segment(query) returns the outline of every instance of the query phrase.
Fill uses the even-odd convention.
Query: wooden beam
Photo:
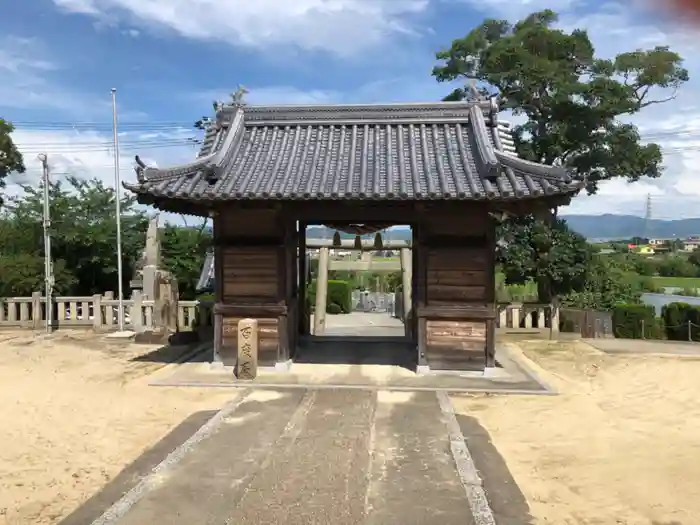
[[[344,271],[348,272],[359,271],[384,272],[394,272],[401,271],[401,262],[396,260],[383,260],[380,259],[376,260],[365,261],[359,260],[331,260],[329,263],[329,270],[334,271]],[[410,250],[402,249],[408,251],[410,254]]]
[[[353,239],[341,239],[340,245],[334,245],[332,240],[320,239],[312,239],[306,238],[306,247],[312,249],[328,248],[341,249],[355,249],[355,243]],[[410,248],[412,244],[408,241],[402,240],[387,240],[383,242],[381,250],[393,249]],[[362,239],[362,250],[367,251],[376,251],[377,249],[374,245],[374,240],[366,240]]]
[[[287,306],[284,304],[274,304],[252,303],[248,304],[242,303],[230,304],[232,303],[216,303],[214,306],[214,314],[220,314],[231,317],[274,317],[287,314]]]
[[[417,315],[422,318],[438,319],[475,320],[482,320],[495,319],[496,315],[495,309],[488,305],[478,304],[470,305],[467,304],[456,306],[439,305],[435,306],[425,305],[420,305],[417,309]]]
[[[485,236],[469,236],[471,237],[458,236],[430,235],[422,244],[428,248],[482,248],[488,245],[489,239]]]

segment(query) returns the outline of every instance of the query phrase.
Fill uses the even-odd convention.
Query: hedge
[[[657,339],[662,337],[663,331],[652,306],[637,304],[619,304],[614,307],[612,311],[613,333],[616,338],[646,339]]]
[[[352,309],[352,290],[349,282],[342,280],[328,280],[328,287],[326,309],[327,313],[335,314],[340,313],[350,313]],[[316,282],[315,280],[308,284],[307,293],[307,307],[312,311],[315,306],[316,292]],[[331,305],[336,305],[341,310],[337,311],[336,307],[331,307]]]
[[[341,280],[328,280],[328,296],[327,305],[334,304],[339,306],[342,314],[343,313],[349,314],[352,309],[352,290],[349,282]]]
[[[666,337],[670,340],[685,341],[700,341],[700,307],[682,302],[676,302],[665,305],[662,309],[662,317],[664,321]],[[690,324],[690,335],[689,332],[689,322]]]
[[[327,307],[327,313],[333,315],[342,313],[341,307],[338,304],[334,303],[329,303]]]

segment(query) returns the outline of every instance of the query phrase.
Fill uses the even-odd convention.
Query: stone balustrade
[[[97,295],[84,297],[72,296],[57,296],[52,299],[54,328],[91,328],[97,331],[109,331],[118,329],[118,301],[110,291],[102,295]],[[559,331],[559,311],[550,305],[525,303],[498,303],[497,327],[511,330],[551,328],[555,332]],[[45,298],[37,291],[30,297],[16,297],[0,298],[0,328],[26,328],[40,330],[45,326],[46,318]],[[213,301],[181,301],[178,304],[177,326],[170,327],[174,330],[185,331],[213,325],[212,311]],[[154,300],[145,300],[137,291],[132,298],[124,301],[125,328],[137,332],[155,329],[153,322]]]
[[[522,303],[499,303],[497,306],[498,311],[497,320],[497,328],[516,330],[521,329],[550,329],[554,332],[559,332],[559,309],[550,304]]]
[[[110,291],[103,295],[83,296],[56,296],[52,298],[53,313],[52,317],[54,328],[91,328],[97,331],[118,330],[119,322],[118,316],[119,302]],[[0,328],[26,328],[40,330],[46,326],[46,299],[40,292],[36,292],[30,297],[16,297],[0,298]],[[213,301],[181,301],[178,304],[177,325],[169,328],[180,331],[190,331],[200,327],[213,326]],[[125,329],[140,332],[154,329],[153,317],[154,301],[143,299],[140,293],[134,293],[131,299],[124,300],[124,321]]]

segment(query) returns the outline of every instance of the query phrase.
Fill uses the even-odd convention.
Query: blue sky
[[[111,117],[110,88],[117,87],[123,178],[134,176],[130,166],[135,152],[161,166],[186,161],[196,152],[186,139],[195,135],[189,123],[210,113],[213,98],[224,98],[241,83],[249,89],[249,103],[374,102],[436,100],[451,90],[431,78],[435,52],[464,34],[486,17],[515,19],[533,10],[549,7],[561,13],[561,26],[588,28],[600,54],[611,55],[619,51],[667,43],[692,60],[692,32],[664,25],[642,10],[631,10],[628,3],[557,0],[298,0],[291,2],[279,0],[31,0],[20,1],[0,0],[0,78],[0,116],[17,122],[16,140],[27,156],[28,174],[11,182],[27,182],[37,175],[36,152],[47,151],[56,178],[66,173],[111,179]],[[700,92],[693,81],[672,104],[654,107],[635,121],[651,138],[662,137],[668,150],[667,173],[662,180],[630,186],[620,182],[609,184],[598,197],[577,199],[569,211],[577,213],[643,213],[646,193],[652,193],[660,219],[700,214],[700,182],[695,172],[700,156],[700,144]],[[691,74],[698,68],[689,60]]]

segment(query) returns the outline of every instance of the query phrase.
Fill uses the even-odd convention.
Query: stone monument
[[[258,353],[258,321],[255,319],[243,319],[238,322],[237,332],[238,330],[237,339],[238,353],[237,358],[236,375],[239,380],[253,380],[257,375]]]
[[[139,265],[140,267],[141,300],[153,301],[152,321],[150,326],[144,326],[136,338],[137,342],[158,343],[167,343],[172,335],[179,331],[178,320],[178,301],[179,295],[177,281],[169,272],[161,268],[161,254],[159,218],[157,213],[149,222],[146,238],[145,248]]]

